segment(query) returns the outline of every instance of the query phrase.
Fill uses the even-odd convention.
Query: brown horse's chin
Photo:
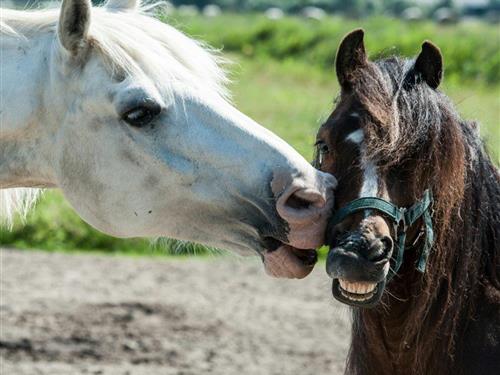
[[[265,269],[267,274],[273,277],[284,278],[291,278],[300,279],[306,277],[312,271],[317,260],[317,252],[313,249],[298,249],[286,244],[282,244],[274,250],[270,251],[266,251],[263,255]]]
[[[385,287],[386,281],[385,279],[377,283],[357,282],[352,282],[342,279],[334,279],[332,285],[332,295],[339,301],[354,307],[370,308],[374,307],[379,303]]]

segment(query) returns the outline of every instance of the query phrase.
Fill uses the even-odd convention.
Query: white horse
[[[309,273],[315,254],[309,250],[322,244],[327,218],[332,207],[334,178],[315,170],[292,148],[276,136],[239,112],[228,103],[224,87],[225,77],[212,54],[174,28],[144,14],[135,0],[110,0],[105,7],[92,8],[89,0],[64,0],[60,11],[25,12],[1,9],[0,36],[1,101],[0,108],[0,169],[1,213],[7,220],[33,200],[35,188],[59,188],[82,218],[100,231],[119,237],[149,237],[164,236],[197,242],[244,253],[259,252],[270,275],[285,277],[303,277]]]

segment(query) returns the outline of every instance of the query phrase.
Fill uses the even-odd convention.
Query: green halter
[[[428,257],[433,244],[434,238],[433,228],[431,214],[433,199],[432,194],[430,190],[425,190],[422,199],[409,208],[399,207],[381,198],[373,197],[366,197],[357,199],[350,202],[335,213],[331,220],[332,226],[341,222],[350,215],[356,212],[371,209],[381,212],[390,218],[395,222],[395,228],[397,236],[397,247],[393,257],[395,263],[388,276],[388,280],[391,280],[401,267],[405,248],[406,234],[407,230],[422,216],[426,236],[424,245],[415,269],[424,274]]]

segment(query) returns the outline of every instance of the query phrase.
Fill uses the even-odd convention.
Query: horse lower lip
[[[284,244],[280,241],[272,237],[265,237],[263,240],[265,248],[268,250],[266,251],[274,251],[278,249],[279,247],[283,245]]]
[[[312,249],[308,250],[294,249],[293,251],[296,257],[300,259],[305,265],[314,265],[317,261],[317,254],[316,250]]]
[[[299,249],[289,246],[289,247],[297,259],[298,258],[305,266],[310,266],[314,265],[317,261],[317,254],[316,250],[312,249]],[[277,250],[281,246],[286,245],[282,242],[272,237],[266,237],[263,239],[264,245],[268,252],[272,252]]]
[[[266,251],[263,255],[264,266],[268,275],[275,277],[296,278],[300,279],[306,277],[312,270],[316,259],[314,253],[314,262],[312,254],[308,255],[311,259],[307,258],[308,262],[302,258],[299,258],[298,253],[304,253],[311,252],[311,250],[302,250],[296,249],[288,245],[283,245],[273,251]]]

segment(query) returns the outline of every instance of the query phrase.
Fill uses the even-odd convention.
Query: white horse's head
[[[64,0],[59,16],[46,13],[39,22],[32,15],[20,22],[20,12],[8,12],[3,27],[23,34],[21,39],[14,31],[24,52],[15,51],[6,44],[2,69],[3,80],[15,90],[3,91],[1,156],[4,167],[0,174],[0,187],[47,186],[60,188],[81,217],[102,232],[121,237],[146,237],[163,236],[192,241],[246,253],[257,251],[262,257],[269,273],[276,276],[303,277],[310,271],[311,252],[303,249],[312,249],[322,244],[327,218],[332,207],[333,178],[314,169],[286,143],[238,111],[226,101],[223,86],[224,77],[213,56],[198,44],[170,26],[141,13],[133,0],[112,0],[103,8],[92,8],[89,0]]]

